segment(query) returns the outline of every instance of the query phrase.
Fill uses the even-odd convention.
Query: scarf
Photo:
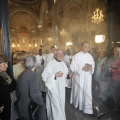
[[[8,72],[0,72],[0,75],[4,80],[7,85],[11,84],[12,80],[7,73]]]

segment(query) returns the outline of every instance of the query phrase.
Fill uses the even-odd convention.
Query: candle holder
[[[43,42],[43,40],[41,38],[40,45],[41,50],[42,49],[44,45]]]
[[[44,44],[41,44],[40,46],[41,50],[44,46]]]

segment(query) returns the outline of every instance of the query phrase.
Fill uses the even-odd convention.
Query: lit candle
[[[42,38],[41,40],[41,45],[42,43]]]

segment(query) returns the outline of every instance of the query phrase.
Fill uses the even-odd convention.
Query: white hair
[[[31,69],[35,66],[36,62],[36,57],[33,55],[29,55],[25,57],[25,67],[29,69]]]
[[[54,50],[54,55],[56,55],[59,50],[63,51],[64,50],[58,48]]]
[[[118,53],[119,58],[120,56],[120,47],[117,47]]]

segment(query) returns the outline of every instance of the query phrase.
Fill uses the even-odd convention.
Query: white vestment
[[[36,55],[36,68],[35,72],[36,72],[39,78],[42,91],[45,92],[46,90],[44,83],[42,80],[42,77],[41,76],[44,69],[44,65],[41,65],[42,60],[43,58],[45,62],[46,57],[44,55],[40,56],[41,55]]]
[[[44,59],[45,62],[46,60],[46,56],[45,55],[39,56],[41,55],[36,55],[36,66],[41,66],[42,59]]]
[[[42,75],[43,81],[44,81],[47,88],[46,95],[46,102],[47,114],[48,120],[66,120],[65,111],[65,82],[68,72],[68,71],[67,67],[63,61],[60,62],[56,61],[54,58],[50,60],[47,64],[44,70]],[[57,77],[55,81],[55,73],[59,72],[60,70],[63,74],[63,76],[61,77]]]
[[[53,58],[54,54],[53,53],[49,53],[48,55],[47,53],[46,60],[46,64]]]
[[[95,67],[93,57],[88,53],[83,53],[82,51],[78,53],[74,56],[70,67],[71,67],[72,72],[76,73],[75,77],[73,78],[72,85],[71,98],[70,102],[74,104],[75,108],[79,107],[79,110],[81,110],[85,113],[89,114],[93,114],[92,103],[92,75],[94,71],[94,65]],[[92,71],[88,71],[88,72],[82,70],[82,69],[85,65],[86,63],[92,65]]]
[[[71,59],[72,61],[72,56],[66,55],[63,57],[63,60],[67,66],[68,70],[68,73],[71,73],[70,67]],[[69,79],[66,78],[66,86],[67,88],[71,88],[72,87],[72,83],[71,78]]]

